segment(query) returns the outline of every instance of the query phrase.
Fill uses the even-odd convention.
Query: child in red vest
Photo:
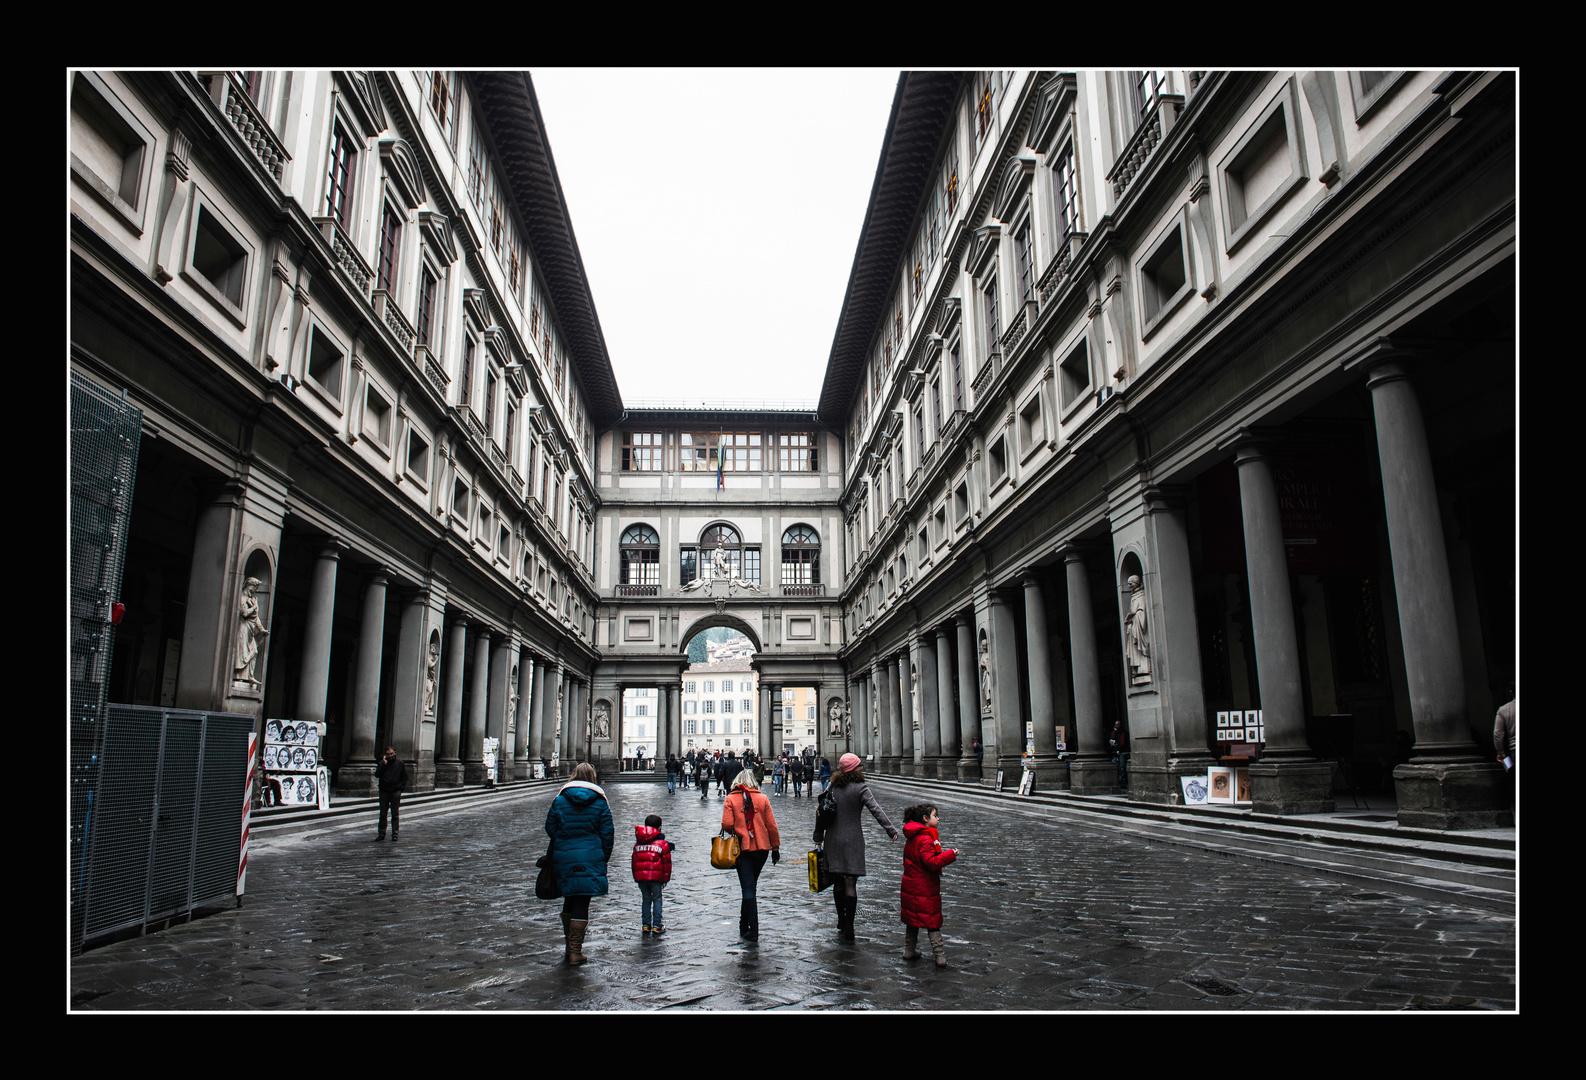
[[[938,837],[939,814],[935,805],[923,803],[906,808],[904,812],[904,866],[901,893],[901,916],[906,928],[904,959],[916,959],[921,955],[917,947],[919,930],[926,928],[938,969],[946,967],[945,951],[941,932],[942,914],[940,891],[940,872],[955,860],[959,852],[955,849],[943,849]]]
[[[654,814],[647,816],[644,824],[635,827],[636,839],[632,854],[632,872],[641,892],[643,935],[665,933],[662,918],[662,894],[665,884],[670,880],[672,867],[671,852],[674,846],[660,830],[662,819]]]

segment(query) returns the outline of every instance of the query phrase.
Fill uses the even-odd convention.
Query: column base
[[[1182,789],[1177,775],[1164,765],[1142,765],[1132,759],[1127,770],[1128,784],[1127,793],[1130,800],[1155,805],[1182,805]],[[1114,779],[1116,782],[1116,768],[1114,764]]]
[[[416,768],[413,792],[428,792],[435,789],[435,769],[432,751],[427,750],[420,753]]]
[[[1070,770],[1068,763],[1060,760],[1054,756],[1037,755],[1034,765],[1035,778],[1034,791],[1045,793],[1070,790],[1071,786]]]
[[[1401,826],[1443,830],[1513,827],[1514,823],[1510,788],[1501,766],[1495,763],[1467,762],[1442,765],[1401,765],[1393,770],[1398,807],[1398,822]]]
[[[1332,794],[1334,769],[1331,762],[1267,762],[1254,763],[1249,768],[1253,813],[1288,815],[1333,812],[1336,807]]]
[[[513,762],[513,779],[520,781],[531,779],[532,767],[532,763],[526,760],[519,760]]]
[[[463,763],[463,781],[465,785],[481,785],[485,783],[488,775],[485,764],[481,761],[472,761]]]
[[[338,795],[357,797],[364,797],[378,795],[378,782],[375,776],[375,763],[349,763],[339,768],[335,790]]]
[[[982,768],[980,763],[973,757],[966,757],[958,760],[956,764],[956,776],[959,781],[975,783],[981,779]]]
[[[926,766],[923,760],[913,760],[905,763],[907,771],[906,774],[915,778],[925,778],[927,775],[926,770]]]
[[[1070,761],[1069,769],[1070,777],[1070,789],[1073,794],[1089,796],[1100,795],[1114,795],[1120,793],[1116,765],[1112,760],[1079,761]]]
[[[443,761],[435,763],[434,784],[436,789],[458,788],[464,785],[463,765],[458,761],[447,762]]]

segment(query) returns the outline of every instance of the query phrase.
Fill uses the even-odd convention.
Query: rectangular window
[[[778,470],[784,472],[809,472],[818,471],[817,432],[782,432],[777,435],[778,459]]]
[[[690,735],[697,734],[697,721],[692,719],[684,721],[684,733]],[[691,705],[694,703],[688,703]]]
[[[721,712],[725,714],[731,714],[733,711],[733,703],[731,699],[724,699],[721,703]]]
[[[455,144],[457,110],[454,101],[453,82],[454,72],[432,71],[429,100],[430,106],[442,129],[446,142],[450,146]]]
[[[1136,129],[1148,119],[1156,107],[1159,97],[1166,89],[1166,72],[1162,70],[1133,71],[1130,87]]]
[[[991,275],[982,291],[985,319],[986,339],[985,343],[987,359],[998,351],[1000,334],[997,281],[995,275]]]
[[[961,355],[961,343],[955,340],[950,351],[953,399],[953,405],[954,411],[964,411],[964,400]]]
[[[939,438],[941,433],[942,419],[941,383],[939,378],[933,381],[931,388],[931,399],[933,411],[933,427],[932,431],[933,437]]]
[[[433,321],[437,288],[437,280],[426,264],[421,270],[416,328],[418,344],[429,347]]]
[[[626,471],[660,471],[663,466],[663,437],[661,432],[624,432],[622,437],[621,456],[621,470]]]
[[[1015,258],[1018,277],[1019,296],[1024,303],[1034,300],[1034,288],[1035,282],[1032,271],[1033,255],[1031,248],[1031,221],[1027,218],[1014,236]]]
[[[1080,212],[1079,189],[1074,163],[1073,145],[1070,141],[1060,153],[1053,167],[1054,189],[1062,238],[1066,239],[1082,228]]]
[[[753,711],[752,699],[743,699],[741,702],[741,712],[745,714],[751,714]],[[747,725],[745,730],[748,730]]]
[[[493,370],[487,370],[485,388],[485,399],[483,420],[487,434],[492,437],[494,436],[494,428],[496,393],[498,380]]]
[[[397,261],[401,230],[401,217],[390,202],[384,202],[383,206],[377,274],[376,288],[390,292],[394,290],[396,279]]]
[[[337,123],[333,126],[328,168],[325,210],[325,215],[334,218],[344,231],[350,230],[353,177],[356,159],[356,145],[341,124]]]
[[[680,566],[679,585],[687,585],[697,578],[697,548],[690,546],[680,548]],[[690,686],[692,693],[692,684]]]
[[[917,457],[923,454],[925,447],[925,430],[923,420],[923,405],[914,408],[915,449]]]
[[[760,547],[744,547],[742,554],[742,578],[754,584],[760,584]]]
[[[702,704],[702,711],[707,714],[713,714],[715,711],[715,701],[712,699],[706,699]],[[711,730],[714,731],[713,720],[712,725]]]
[[[505,424],[504,447],[509,464],[513,463],[515,455],[516,409],[508,403],[505,416]]]
[[[704,684],[704,693],[715,693],[715,685],[714,680],[706,680]]]
[[[688,681],[684,683],[684,692],[691,694],[696,693],[696,681]]]
[[[460,372],[458,391],[458,405],[470,405],[471,397],[471,384],[474,365],[474,357],[477,344],[473,338],[465,334],[465,345]]]
[[[726,472],[761,472],[763,467],[761,453],[761,433],[756,431],[749,432],[727,432],[721,434],[722,470]]]

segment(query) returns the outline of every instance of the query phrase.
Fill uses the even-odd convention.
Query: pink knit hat
[[[839,767],[842,772],[849,772],[861,766],[862,762],[858,756],[852,753],[846,753],[839,759]]]

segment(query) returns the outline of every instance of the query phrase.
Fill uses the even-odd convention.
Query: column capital
[[[1027,591],[1033,587],[1039,589],[1041,585],[1041,580],[1034,567],[1026,567],[1020,573],[1020,579],[1022,587]]]
[[[1268,426],[1245,425],[1237,427],[1220,438],[1216,445],[1219,450],[1234,449],[1239,455],[1240,460],[1263,455],[1273,443],[1280,441],[1281,433],[1279,429]]]
[[[350,550],[349,545],[337,539],[331,538],[320,542],[316,555],[317,559],[337,561]]]
[[[1069,541],[1064,543],[1057,549],[1057,553],[1063,560],[1065,564],[1074,563],[1083,563],[1092,550],[1092,545],[1082,543],[1078,541]]]
[[[1386,336],[1376,336],[1364,340],[1345,352],[1340,358],[1340,366],[1347,371],[1364,369],[1370,372],[1374,380],[1383,377],[1403,377],[1408,374],[1407,365],[1419,355]]]

